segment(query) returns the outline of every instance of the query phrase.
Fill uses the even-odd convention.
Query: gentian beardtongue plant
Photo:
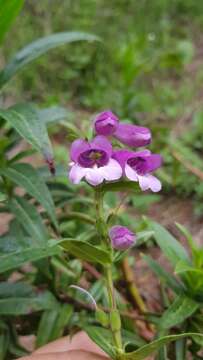
[[[129,180],[139,182],[140,188],[144,191],[150,189],[154,192],[157,192],[161,190],[161,182],[154,176],[151,173],[160,167],[162,163],[162,157],[158,154],[152,154],[149,150],[145,150],[137,152],[134,152],[126,150],[119,150],[114,152],[113,158],[118,161],[121,166],[123,170],[123,175],[127,177]]]
[[[125,226],[115,225],[109,229],[109,236],[111,240],[113,248],[119,250],[125,250],[132,246],[135,242],[136,241],[136,237],[135,234],[126,227]]]
[[[101,184],[104,180],[111,181],[118,180],[122,175],[122,168],[116,160],[112,158],[112,146],[110,142],[103,136],[97,136],[90,142],[80,139],[74,141],[71,146],[70,154],[72,163],[70,163],[71,168],[69,174],[69,178],[72,183],[77,184],[84,178],[90,184],[94,186]]]
[[[120,314],[117,308],[112,272],[112,267],[115,260],[115,250],[127,250],[136,242],[136,235],[125,226],[115,225],[109,229],[108,218],[105,213],[103,204],[105,191],[111,191],[112,186],[100,185],[104,182],[116,182],[125,177],[129,180],[138,182],[142,190],[150,189],[155,192],[161,190],[161,182],[151,173],[161,166],[162,161],[161,156],[157,154],[153,154],[148,150],[144,150],[137,152],[124,149],[119,150],[113,149],[111,144],[107,137],[112,136],[124,144],[134,147],[144,146],[150,143],[151,139],[151,134],[149,129],[138,126],[127,124],[120,124],[118,118],[110,111],[104,111],[97,116],[94,122],[93,126],[97,136],[90,141],[79,139],[75,140],[71,146],[70,155],[71,161],[70,165],[69,178],[72,183],[77,184],[84,179],[88,183],[94,187],[95,213],[95,225],[98,238],[100,242],[99,246],[93,244],[89,244],[87,256],[93,254],[93,257],[89,256],[90,261],[98,255],[98,263],[103,265],[103,269],[107,292],[109,305],[108,312],[102,313],[102,321],[100,316],[97,316],[99,310],[101,315],[101,310],[98,305],[96,311],[96,319],[104,327],[104,319],[111,332],[115,352],[113,358],[121,360],[124,353],[121,332],[121,325]],[[128,189],[128,181],[122,181],[121,188]],[[106,255],[106,259],[102,260]]]
[[[106,136],[113,135],[117,128],[119,124],[119,120],[117,116],[109,110],[99,113],[94,120],[94,126],[96,134]]]

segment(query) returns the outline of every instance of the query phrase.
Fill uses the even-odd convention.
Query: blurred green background
[[[171,194],[193,200],[195,212],[200,217],[203,213],[203,164],[202,160],[203,150],[203,90],[202,86],[203,74],[202,62],[203,46],[203,2],[194,0],[71,0],[27,0],[23,9],[6,38],[0,54],[0,59],[2,66],[20,48],[38,38],[55,32],[72,30],[87,31],[100,36],[103,41],[99,44],[76,43],[58,48],[29,66],[9,84],[4,92],[4,102],[9,105],[17,101],[33,101],[42,106],[57,104],[64,105],[72,111],[71,121],[83,120],[87,125],[90,118],[98,111],[110,108],[122,118],[144,126],[149,126],[152,130],[154,140],[150,149],[161,153],[164,158],[164,166],[160,173],[164,185],[163,192],[166,196]],[[64,142],[64,149],[60,145],[56,151],[60,160],[67,148]]]

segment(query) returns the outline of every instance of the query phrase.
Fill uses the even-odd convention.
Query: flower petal
[[[162,185],[159,179],[154,176],[150,174],[149,176],[148,174],[149,185],[150,189],[154,192],[159,192],[161,190],[162,186]]]
[[[118,180],[122,175],[122,169],[118,162],[116,160],[112,159],[110,159],[107,165],[104,166],[99,168],[99,170],[105,180],[109,181]]]
[[[102,183],[104,179],[104,178],[100,171],[100,168],[96,167],[94,168],[84,168],[85,170],[85,178],[88,183],[94,186],[96,186]]]
[[[147,145],[151,142],[151,134],[149,129],[144,127],[138,126],[131,124],[124,123],[122,124],[120,123],[117,128],[115,133],[112,135],[122,143],[131,147],[139,147]]]
[[[90,149],[90,146],[88,142],[82,139],[76,139],[72,144],[70,150],[70,156],[72,161],[77,162],[78,158],[80,155],[82,153]]]
[[[128,179],[132,181],[138,181],[138,175],[135,170],[131,168],[127,163],[125,166],[125,174]]]
[[[91,149],[102,150],[106,153],[107,153],[108,157],[111,157],[112,153],[112,147],[111,143],[107,140],[105,136],[101,135],[97,135],[90,143]]]
[[[149,174],[144,176],[139,176],[139,184],[142,190],[144,191],[150,189],[154,192],[156,192],[160,191],[162,186],[161,187],[161,182],[154,176]]]
[[[151,151],[146,149],[141,151],[136,152],[123,149],[119,150],[114,151],[112,157],[116,160],[118,161],[122,168],[124,170],[126,162],[131,158],[137,157],[139,156],[143,156],[145,157],[150,155],[151,153]]]
[[[74,164],[71,168],[69,172],[69,177],[70,181],[74,184],[78,184],[85,175],[85,168],[84,168],[77,164]]]
[[[152,154],[149,156],[147,156],[146,161],[147,172],[151,172],[156,170],[157,169],[162,165],[162,160],[163,162],[161,155],[157,154]]]
[[[141,189],[144,191],[148,190],[150,188],[149,183],[148,175],[142,175],[144,176],[139,175],[138,178],[139,184]]]

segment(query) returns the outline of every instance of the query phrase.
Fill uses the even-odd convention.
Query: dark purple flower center
[[[84,167],[92,167],[95,165],[99,166],[99,167],[103,166],[107,164],[109,160],[108,154],[103,150],[97,149],[90,149],[80,154],[79,158],[78,159],[79,164]]]
[[[138,174],[143,175],[147,173],[148,168],[146,159],[142,158],[144,157],[137,157],[131,158],[127,160],[127,164],[137,172]]]

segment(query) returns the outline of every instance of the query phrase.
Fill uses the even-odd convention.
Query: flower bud
[[[107,111],[101,112],[101,113],[97,115],[94,121],[94,127],[97,134],[107,136],[112,135],[116,130],[118,126],[119,120],[115,114],[114,114],[109,110]]]
[[[136,235],[132,232],[126,227],[124,226],[117,225],[112,227],[111,228],[109,231],[109,236],[111,240],[113,248],[117,249],[118,250],[125,250],[132,246],[136,239]]]
[[[148,145],[151,141],[151,133],[149,129],[144,127],[134,125],[130,124],[119,124],[113,136],[122,143],[131,147],[140,147]]]

